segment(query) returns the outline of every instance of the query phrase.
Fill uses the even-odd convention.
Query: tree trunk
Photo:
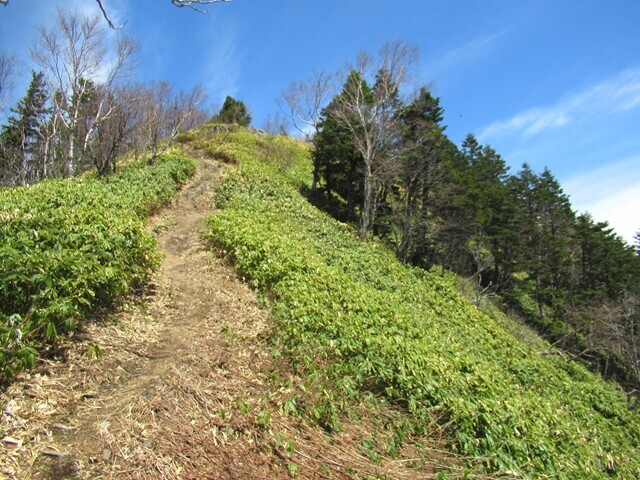
[[[312,181],[311,192],[316,192],[319,175],[319,168],[318,163],[314,158],[314,164]]]
[[[361,220],[360,234],[359,237],[361,241],[365,241],[370,227],[371,221],[373,189],[373,181],[371,167],[369,162],[365,162],[364,189],[364,195],[363,208]]]
[[[50,141],[48,138],[44,141],[44,149],[42,158],[42,162],[41,179],[45,179],[47,176],[47,164],[49,155]]]
[[[19,175],[18,174],[19,183],[22,187],[28,184],[28,170],[26,144],[26,138],[23,132],[21,136],[20,158]]]

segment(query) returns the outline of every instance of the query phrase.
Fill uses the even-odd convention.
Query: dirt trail
[[[346,423],[343,432],[329,436],[321,428],[308,425],[298,417],[285,415],[282,409],[300,381],[273,361],[265,337],[269,330],[269,317],[253,293],[237,276],[234,270],[208,250],[200,234],[211,208],[213,189],[221,167],[213,161],[200,159],[196,174],[173,204],[150,221],[165,259],[144,301],[134,303],[116,315],[88,325],[81,338],[64,347],[65,357],[48,361],[43,368],[21,376],[0,397],[6,414],[0,416],[0,431],[5,437],[0,444],[0,478],[69,479],[236,479],[261,478],[361,478],[368,475],[391,474],[392,478],[433,478],[434,467],[422,465],[419,474],[408,461],[372,460],[358,452],[358,445],[372,434],[371,425]],[[101,354],[100,358],[88,358],[87,352],[95,352],[98,344]]]
[[[239,478],[258,476],[261,463],[273,477],[269,461],[259,462],[260,452],[247,452],[242,425],[254,405],[262,400],[267,389],[263,367],[270,368],[266,346],[257,338],[266,327],[267,313],[260,309],[254,294],[237,277],[233,269],[209,252],[200,235],[211,208],[214,183],[219,173],[219,166],[213,161],[201,160],[195,176],[183,190],[175,203],[152,220],[152,228],[158,232],[158,243],[165,257],[150,294],[140,306],[130,308],[108,322],[89,326],[82,341],[69,346],[67,362],[51,361],[43,372],[28,374],[12,385],[7,393],[5,423],[19,422],[28,427],[14,432],[10,439],[19,441],[19,446],[4,442],[11,460],[0,475],[18,478]],[[89,360],[85,354],[96,343],[102,352],[101,358]],[[243,451],[233,452],[232,443],[243,445]]]
[[[216,445],[227,442],[217,440],[216,422],[224,428],[223,416],[232,414],[241,395],[253,397],[253,390],[243,382],[248,379],[262,387],[262,375],[257,367],[263,362],[264,350],[259,348],[257,337],[266,326],[266,313],[258,308],[254,294],[236,278],[234,271],[209,252],[200,236],[206,216],[210,213],[213,187],[219,168],[214,163],[201,161],[195,177],[182,192],[177,202],[155,220],[157,229],[164,230],[158,237],[158,243],[165,256],[158,280],[158,293],[149,301],[147,314],[161,320],[155,341],[139,362],[121,381],[78,411],[78,431],[65,447],[78,452],[75,468],[82,477],[146,478],[217,477],[221,460],[228,461]],[[240,479],[241,472],[233,463],[224,467]],[[228,375],[235,380],[229,386]]]

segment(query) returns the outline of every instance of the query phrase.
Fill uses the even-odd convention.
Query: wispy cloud
[[[562,127],[573,122],[584,121],[595,118],[631,110],[640,106],[640,68],[624,71],[602,82],[580,91],[569,94],[555,104],[550,106],[533,108],[517,114],[508,119],[496,122],[491,124],[479,132],[477,136],[481,141],[512,136],[532,136],[546,130]]]
[[[211,45],[210,52],[203,61],[203,76],[206,80],[204,85],[208,92],[210,99],[215,102],[222,103],[227,95],[236,96],[239,90],[239,84],[241,73],[241,54],[238,50],[237,30],[227,24],[222,32],[218,31],[215,36],[212,36],[206,44]]]
[[[432,62],[426,65],[426,69],[429,76],[436,77],[446,71],[458,66],[475,62],[486,56],[493,51],[497,44],[509,33],[510,29],[506,29],[493,34],[477,37],[465,44],[455,48],[447,52]]]
[[[2,48],[15,54],[20,60],[16,84],[8,103],[13,104],[24,94],[31,78],[30,73],[32,68],[37,68],[31,60],[31,49],[39,36],[38,28],[56,29],[57,10],[67,13],[77,13],[81,16],[98,16],[100,20],[100,25],[105,31],[109,42],[113,43],[116,35],[121,33],[108,28],[106,23],[102,19],[102,15],[95,1],[77,0],[52,0],[48,1],[28,2],[11,2],[10,6],[2,11],[2,20],[8,22],[1,26],[0,36],[3,41]],[[104,3],[112,20],[116,23],[126,20],[130,0],[110,0]]]
[[[577,211],[590,213],[596,221],[608,221],[615,231],[631,244],[633,240],[634,233],[640,229],[640,168],[640,155],[623,160],[614,162],[606,166],[598,168],[587,173],[565,179],[563,183],[565,192],[569,194],[572,204]]]

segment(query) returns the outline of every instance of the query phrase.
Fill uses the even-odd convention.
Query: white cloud
[[[206,79],[204,85],[208,92],[209,96],[212,101],[222,103],[227,95],[232,96],[236,96],[239,90],[239,82],[241,74],[241,54],[238,50],[238,42],[236,29],[228,25],[216,29],[215,35],[206,40],[210,52],[203,61],[204,70],[202,78]]]
[[[535,135],[543,131],[562,127],[573,122],[581,122],[630,110],[640,106],[640,68],[624,71],[602,82],[578,92],[567,95],[552,106],[533,108],[517,114],[509,119],[492,123],[479,132],[477,136],[482,141],[504,137],[517,136],[528,136]]]
[[[476,61],[490,53],[498,42],[511,30],[507,29],[490,35],[486,35],[478,37],[461,46],[449,51],[431,63],[427,64],[426,69],[428,76],[435,77],[445,71],[460,65]]]
[[[616,233],[621,236],[631,245],[634,243],[634,234],[640,230],[640,217],[637,212],[640,212],[640,185],[634,187],[630,187],[614,194],[588,204],[584,210],[588,211],[596,221],[608,221],[609,225],[613,227]]]
[[[564,186],[564,191],[570,196],[573,208],[581,212],[589,212],[596,221],[607,221],[629,244],[633,244],[633,236],[640,228],[640,156],[614,163],[568,179],[562,182]]]
[[[571,120],[567,112],[560,109],[554,110],[548,110],[536,108],[521,113],[506,121],[493,124],[481,131],[478,135],[479,139],[489,138],[501,135],[506,135],[510,132],[522,132],[525,136],[534,135],[546,129],[564,125]]]
[[[626,73],[625,78],[621,79],[624,83],[617,93],[616,105],[618,111],[627,111],[640,106],[640,68],[639,70],[624,72]]]
[[[49,29],[55,28],[55,21],[58,8],[67,13],[76,12],[81,15],[93,16],[97,15],[100,20],[100,26],[105,29],[109,42],[114,42],[117,32],[108,28],[95,1],[91,0],[51,0],[47,1],[11,2],[6,8],[2,8],[2,20],[7,22],[0,25],[0,36],[3,42],[2,48],[15,54],[20,59],[18,73],[12,93],[6,103],[11,105],[24,95],[31,78],[30,72],[32,68],[36,68],[31,59],[30,51],[39,34],[37,30],[41,27]],[[126,19],[129,11],[128,5],[131,0],[110,0],[104,4],[112,20],[116,23]]]

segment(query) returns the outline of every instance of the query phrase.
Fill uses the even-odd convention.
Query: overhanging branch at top
[[[101,0],[96,0],[101,11],[110,28],[114,29],[118,29],[123,27],[126,23],[126,21],[122,24],[117,26],[113,24],[113,23],[108,16],[106,11],[103,6]]]
[[[206,10],[200,9],[194,5],[207,5],[217,3],[226,3],[232,0],[171,0],[172,4],[178,7],[188,7],[203,13],[206,13]]]
[[[171,3],[175,6],[182,8],[183,7],[188,7],[202,13],[207,13],[207,10],[199,7],[200,5],[205,6],[217,3],[227,3],[233,0],[171,0]],[[127,23],[125,22],[120,25],[115,25],[109,17],[102,3],[102,0],[96,0],[104,18],[107,22],[110,28],[115,29],[121,28]],[[0,4],[7,6],[10,0],[0,0]]]

